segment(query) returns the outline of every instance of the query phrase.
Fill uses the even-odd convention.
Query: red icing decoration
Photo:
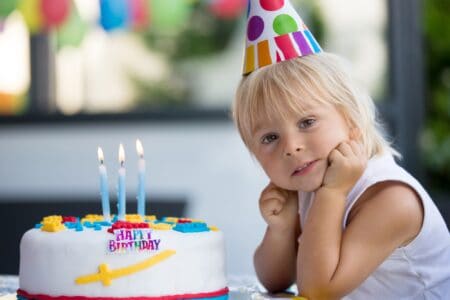
[[[124,221],[116,221],[107,231],[110,233],[114,233],[114,230],[119,229],[125,228],[128,229],[148,228],[149,228],[149,224],[147,223],[135,223]]]
[[[63,216],[62,219],[62,223],[71,222],[77,222],[77,218],[73,216]]]
[[[40,294],[33,295],[26,292],[20,289],[17,292],[17,294],[24,297],[28,299],[41,300],[168,300],[191,299],[213,297],[217,297],[228,294],[229,291],[228,288],[224,288],[218,291],[202,293],[194,294],[193,293],[189,294],[171,295],[165,296],[143,297],[97,297],[75,296],[52,296]]]
[[[193,222],[189,219],[180,218],[178,221],[178,223],[191,223]]]

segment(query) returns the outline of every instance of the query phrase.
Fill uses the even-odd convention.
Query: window
[[[66,24],[46,35],[29,24],[36,11],[20,7],[5,19],[0,37],[0,58],[2,67],[0,71],[0,115],[39,115],[86,116],[111,114],[115,117],[162,112],[162,116],[186,114],[186,110],[202,112],[194,117],[205,114],[226,119],[235,88],[240,78],[245,28],[245,0],[190,1],[186,0],[152,0],[149,25],[108,30],[103,28],[121,27],[105,17],[98,0],[74,0]],[[291,0],[326,50],[340,54],[350,61],[355,75],[371,92],[388,124],[396,145],[404,154],[404,164],[418,176],[418,137],[423,117],[423,89],[419,0],[376,1],[368,0],[319,0]],[[23,24],[28,24],[28,29],[35,33],[28,41],[27,27]],[[143,0],[129,0],[129,3],[149,3]],[[25,0],[21,3],[35,3]]]
[[[24,111],[26,102],[24,98],[29,88],[30,78],[29,43],[27,30],[22,21],[21,16],[17,13],[13,13],[5,20],[0,25],[2,28],[0,32],[0,115],[18,114]]]
[[[8,83],[10,72],[0,70],[0,90],[16,97],[15,106],[8,109],[11,114],[44,113],[60,113],[64,115],[109,113],[120,114],[147,111],[154,109],[193,108],[202,110],[227,109],[234,95],[234,90],[240,78],[245,27],[245,0],[227,1],[199,1],[173,0],[154,0],[141,14],[154,12],[148,24],[127,28],[119,24],[115,30],[104,30],[113,26],[114,17],[108,14],[108,10],[100,7],[99,1],[85,0],[75,0],[66,21],[57,29],[46,34],[30,25],[30,13],[26,14],[21,7],[6,19],[4,32],[0,36],[9,47],[9,53],[1,55],[10,65],[8,69],[15,69],[17,83]],[[341,54],[354,64],[355,73],[378,100],[386,94],[387,54],[387,45],[384,34],[386,26],[386,8],[384,2],[367,0],[361,1],[353,0],[343,3],[335,0],[308,1],[294,0],[294,4],[318,37],[326,50]],[[26,23],[31,31],[42,32],[31,38],[32,59],[31,68],[27,53],[30,49]],[[20,54],[13,51],[14,47],[20,49]],[[30,82],[30,67],[33,75]]]
[[[20,6],[6,19],[4,29],[0,36],[9,49],[1,47],[0,54],[9,64],[7,69],[0,70],[0,90],[14,99],[16,106],[3,110],[3,114],[49,114],[60,113],[64,115],[85,114],[122,114],[146,111],[154,109],[169,109],[186,107],[200,109],[219,109],[227,108],[233,96],[233,91],[240,77],[242,45],[243,14],[246,8],[246,0],[222,1],[153,0],[111,1],[74,0],[73,5],[69,10],[64,22],[48,31],[42,26],[35,25],[33,21],[39,13],[39,9],[31,11],[33,1],[24,1],[29,10]],[[19,72],[17,81],[21,82],[20,88],[13,89],[8,78],[12,70]],[[123,14],[137,4],[134,18]],[[21,49],[21,56],[17,55],[13,49]],[[30,42],[26,36],[31,32]]]
[[[344,1],[332,0],[318,0],[325,26],[325,34],[322,45],[328,51],[339,54],[352,64],[352,72],[355,77],[362,85],[368,89],[374,100],[378,102],[386,100],[389,92],[388,81],[389,72],[388,57],[388,42],[386,34],[387,26],[387,16],[388,14],[386,1],[354,0]]]

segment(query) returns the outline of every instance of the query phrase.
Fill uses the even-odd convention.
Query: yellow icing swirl
[[[110,270],[107,264],[103,264],[99,265],[99,271],[98,273],[81,276],[75,279],[75,284],[86,284],[101,281],[104,286],[108,286],[111,285],[113,279],[130,275],[148,268],[165,260],[177,252],[174,250],[165,250],[160,253],[153,256],[139,263],[125,267],[113,270]]]

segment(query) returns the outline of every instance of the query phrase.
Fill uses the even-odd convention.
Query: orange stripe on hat
[[[255,60],[254,45],[249,45],[251,46],[247,47],[245,54],[245,63],[244,74],[246,74],[252,72],[255,68]]]
[[[270,54],[269,42],[266,40],[262,41],[257,44],[258,56],[258,66],[261,67],[272,64],[272,60]]]

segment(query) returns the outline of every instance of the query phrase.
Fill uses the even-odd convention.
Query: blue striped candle
[[[136,140],[136,149],[139,156],[138,167],[138,180],[137,203],[137,210],[138,214],[144,218],[145,216],[145,203],[146,199],[145,190],[145,180],[146,164],[144,158],[144,152],[142,144],[140,140]]]
[[[100,180],[100,189],[102,208],[102,213],[105,221],[109,222],[110,220],[110,213],[109,194],[107,172],[106,168],[104,164],[104,157],[102,149],[98,146],[98,159],[100,164],[99,168]]]
[[[126,174],[124,165],[125,157],[124,149],[122,144],[120,144],[119,149],[119,159],[120,167],[118,173],[118,220],[125,220],[126,210],[126,195],[125,176]]]

